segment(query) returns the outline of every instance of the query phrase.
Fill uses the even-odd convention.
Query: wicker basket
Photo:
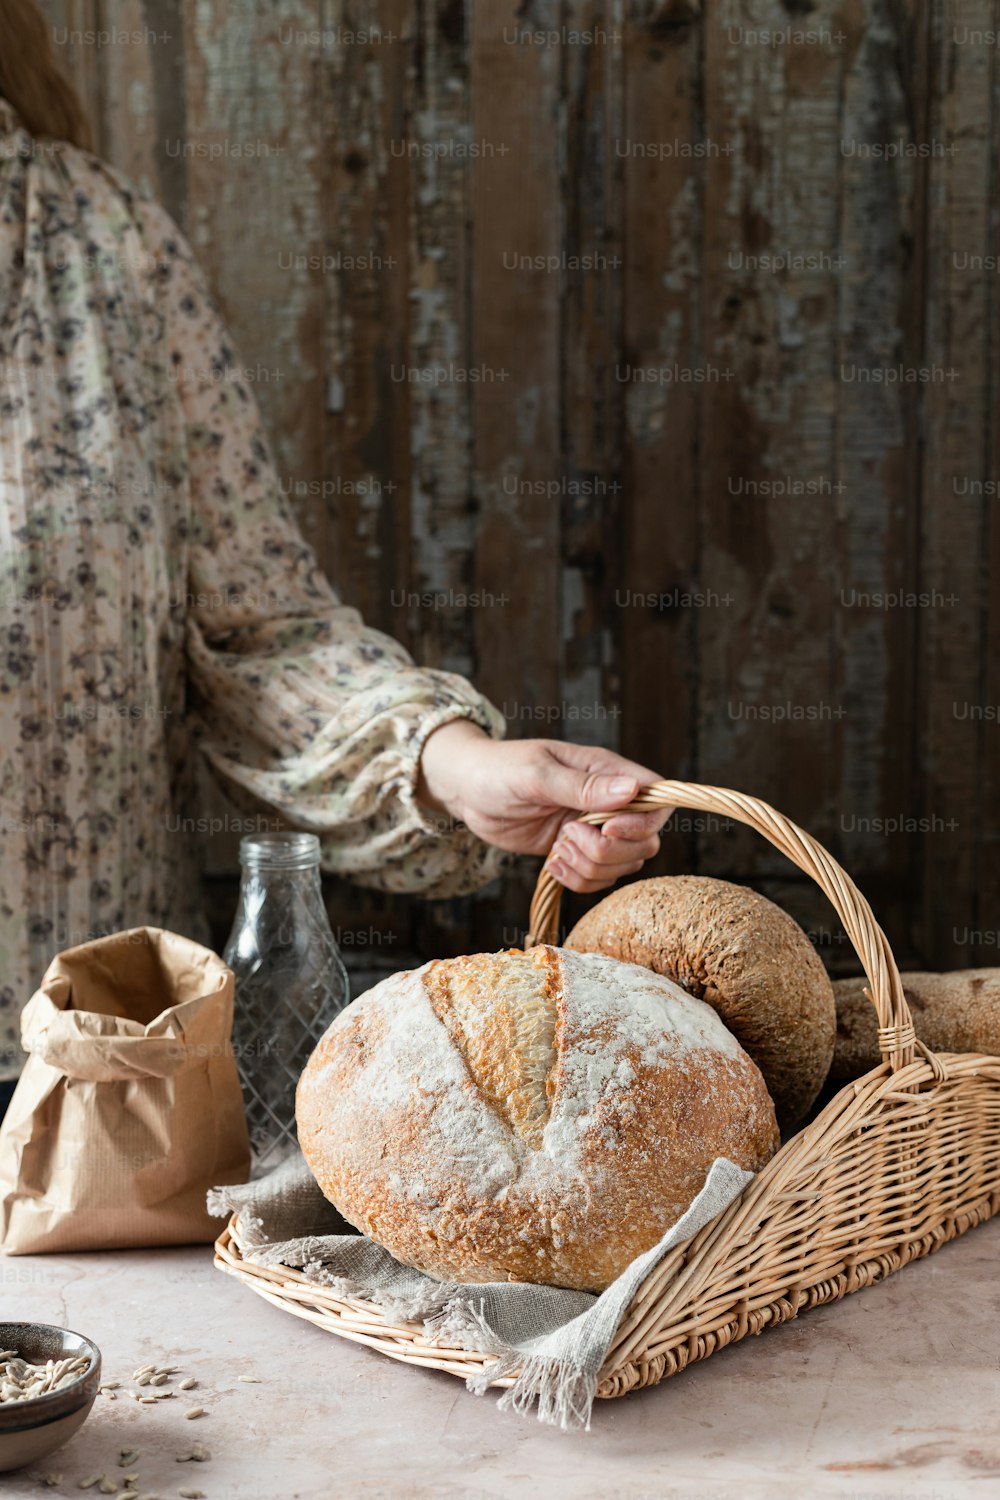
[[[716,813],[752,826],[816,881],[831,900],[862,962],[879,1023],[880,1065],[839,1092],[813,1121],[788,1142],[725,1212],[665,1258],[650,1274],[620,1323],[601,1375],[598,1396],[611,1397],[654,1383],[738,1340],[880,1280],[993,1215],[1000,1206],[1000,1058],[976,1054],[933,1055],[917,1041],[892,952],[867,903],[835,861],[804,831],[759,800],[723,789],[664,780],[646,789],[632,806],[637,810],[678,806]],[[238,1222],[232,1221],[216,1243],[216,1263],[276,1305],[329,1330],[401,1360],[466,1377],[489,1361],[487,1355],[428,1344],[420,1324],[390,1324],[369,1301],[334,1297],[293,1270],[259,1267],[241,1258]],[[556,939],[561,887],[543,871],[532,904],[528,945]],[[593,814],[585,820],[599,825],[605,815]]]

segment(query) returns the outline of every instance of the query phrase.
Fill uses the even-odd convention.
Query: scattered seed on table
[[[100,1493],[108,1495],[115,1494],[118,1489],[117,1482],[108,1476],[103,1476],[99,1482],[98,1487]]]
[[[162,1386],[170,1377],[170,1372],[163,1370],[151,1375],[149,1379],[149,1383],[154,1386]]]
[[[123,1482],[126,1486],[135,1487],[138,1485],[139,1475],[138,1471],[134,1471],[123,1476]]]
[[[194,1407],[185,1412],[185,1418],[188,1420],[193,1420],[206,1415],[206,1410],[201,1407]]]
[[[260,1379],[251,1375],[240,1375],[236,1378],[241,1382],[246,1383],[262,1383]]]
[[[157,1368],[155,1364],[150,1363],[137,1368],[133,1373],[133,1379],[137,1379],[144,1375],[155,1372]]]
[[[101,1383],[99,1389],[102,1391],[113,1391],[119,1389],[121,1383],[117,1381],[106,1381]]]
[[[140,1456],[140,1450],[129,1448],[124,1448],[120,1450],[120,1457],[118,1463],[119,1467],[128,1468],[137,1461]]]
[[[191,1457],[194,1462],[205,1462],[211,1459],[211,1453],[201,1443],[195,1443],[192,1448]]]
[[[197,1379],[192,1376],[180,1382],[179,1389],[185,1391],[193,1389],[197,1387],[198,1383]]]
[[[79,1482],[77,1487],[81,1490],[86,1490],[91,1488],[97,1484],[102,1476],[99,1474],[94,1474]]]

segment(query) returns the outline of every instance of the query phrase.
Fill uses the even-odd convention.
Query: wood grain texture
[[[657,25],[653,6],[631,10],[625,24],[623,111],[614,139],[623,204],[624,318],[622,346],[616,357],[616,376],[623,399],[623,549],[612,593],[622,685],[622,748],[632,758],[668,776],[692,779],[698,775],[701,650],[706,613],[718,619],[724,606],[702,609],[686,600],[708,592],[716,586],[702,553],[700,455],[702,439],[701,403],[694,385],[665,380],[647,381],[635,372],[698,369],[702,356],[703,316],[700,274],[703,241],[705,176],[676,145],[697,147],[703,133],[702,28],[683,13],[675,25]],[[674,874],[697,868],[697,820],[683,814],[660,854],[664,869]],[[655,678],[643,665],[656,661]]]
[[[505,713],[509,731],[615,746],[661,773],[759,793],[822,838],[870,896],[904,964],[946,968],[993,961],[1000,942],[1000,569],[996,179],[999,52],[977,34],[996,25],[993,0],[818,0],[815,5],[654,0],[198,0],[45,0],[61,56],[89,106],[101,154],[163,200],[191,238],[257,387],[285,488],[342,596],[427,663],[470,675]],[[346,956],[377,970],[384,946],[424,957],[520,940],[534,867],[496,891],[459,903],[420,903],[331,886],[335,927],[362,935]],[[851,967],[849,946],[810,886],[745,831],[682,816],[651,873],[697,871],[752,882],[799,917],[835,971]],[[213,848],[211,902],[222,929],[232,907],[233,844]],[[149,33],[140,45],[93,45],[86,34],[109,23]]]
[[[921,665],[916,716],[923,750],[917,769],[922,783],[922,804],[931,824],[923,847],[923,898],[912,915],[915,933],[950,969],[993,958],[961,930],[978,928],[992,909],[983,906],[977,879],[982,804],[991,767],[995,776],[998,726],[973,716],[983,702],[984,553],[984,508],[997,501],[954,492],[981,474],[986,456],[982,441],[995,423],[995,338],[991,338],[991,283],[974,265],[995,252],[995,214],[991,203],[997,171],[991,116],[995,64],[982,48],[947,44],[948,37],[962,33],[944,13],[925,32],[928,62],[924,117],[927,138],[954,146],[954,155],[930,158],[926,165],[926,232],[925,359],[935,361],[937,378],[927,387],[924,417],[926,440],[920,487],[920,574],[922,590],[935,593],[936,605],[921,612],[916,656]],[[961,24],[972,31],[992,26],[996,8],[986,0],[961,7]],[[968,917],[957,917],[951,900],[941,901],[941,892],[968,891]]]

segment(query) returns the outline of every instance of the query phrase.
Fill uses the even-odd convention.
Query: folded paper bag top
[[[144,1246],[211,1241],[216,1230],[204,1207],[205,1189],[220,1180],[239,1182],[248,1170],[249,1149],[242,1098],[232,1047],[233,976],[216,954],[176,934],[144,926],[80,945],[56,956],[22,1015],[22,1042],[29,1056],[0,1131],[0,1247],[5,1253]]]
[[[98,1080],[171,1076],[213,1048],[228,1047],[233,1000],[231,972],[215,954],[169,932],[141,927],[77,947],[57,956],[23,1013],[22,1030],[25,1049],[74,1079]],[[227,1012],[230,1020],[224,1037],[220,1037],[220,1023]]]

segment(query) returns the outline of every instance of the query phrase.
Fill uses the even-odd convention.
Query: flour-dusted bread
[[[300,1145],[321,1189],[347,1219],[400,1260],[447,1281],[536,1281],[584,1290],[603,1288],[680,1217],[701,1189],[712,1161],[720,1155],[754,1171],[764,1166],[779,1144],[773,1107],[759,1070],[710,1008],[649,971],[598,956],[544,946],[439,961],[385,979],[342,1012],[320,1040],[298,1084],[297,1115]]]
[[[1000,1055],[1000,967],[942,972],[904,972],[901,977],[904,993],[912,1015],[917,1037],[934,1052],[983,1053],[992,1056]],[[880,1061],[876,1013],[865,992],[868,981],[864,976],[839,980],[834,985],[837,1020],[837,1036],[831,1078],[837,1081],[853,1079],[877,1066]]]
[[[590,910],[567,936],[567,948],[598,952],[653,969],[711,1005],[761,1069],[783,1128],[803,1119],[826,1079],[833,1056],[836,1022],[833,989],[823,964],[804,932],[786,912],[748,888],[708,877],[681,876],[647,879],[619,888]]]

